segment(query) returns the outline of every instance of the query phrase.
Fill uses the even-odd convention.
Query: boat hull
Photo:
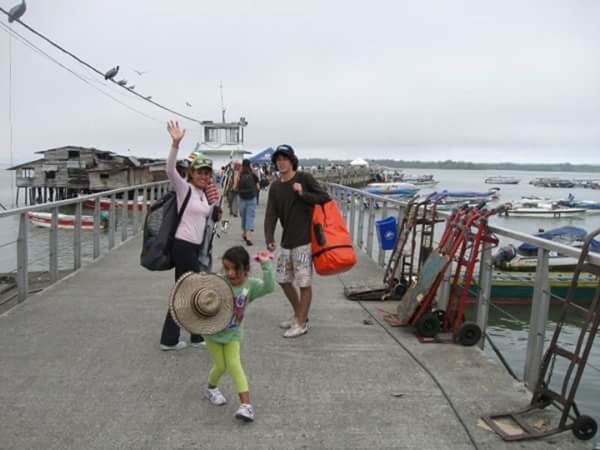
[[[27,215],[30,222],[35,226],[45,228],[51,228],[52,224],[52,213],[47,213],[29,212]],[[58,214],[57,229],[72,230],[75,228],[75,216],[62,214]],[[92,216],[81,216],[81,230],[94,230],[94,220]],[[105,225],[101,223],[101,228],[105,228]]]

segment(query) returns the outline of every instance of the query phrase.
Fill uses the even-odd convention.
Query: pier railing
[[[61,276],[79,269],[84,263],[93,261],[141,231],[148,205],[165,193],[169,186],[168,180],[118,189],[80,197],[3,211],[0,211],[0,225],[8,234],[7,242],[0,242],[2,257],[0,262],[3,266],[3,287],[0,293],[0,307],[5,303],[22,302],[30,292],[30,285],[32,268],[37,268],[36,274],[44,273],[45,282],[41,286],[55,283]],[[32,225],[36,213],[49,213],[43,229]],[[82,219],[88,220],[93,218],[93,227],[88,222],[86,231],[82,226]],[[13,292],[12,284],[16,284],[16,293]],[[83,258],[84,244],[87,258]],[[68,216],[66,220],[63,214],[68,211]]]
[[[543,354],[546,331],[546,325],[548,321],[551,293],[548,274],[550,253],[555,252],[568,256],[579,258],[582,253],[579,249],[509,229],[488,224],[489,231],[498,236],[532,244],[538,248],[535,281],[531,303],[531,311],[529,325],[529,332],[524,371],[524,383],[530,388],[534,387],[538,377],[540,364]],[[375,238],[375,220],[395,215],[400,223],[406,207],[407,203],[402,201],[367,193],[361,190],[330,183],[327,188],[339,205],[353,239],[355,247],[363,251],[383,268],[386,263],[386,253],[374,245]],[[492,259],[492,244],[484,242],[481,256],[478,263],[479,275],[476,305],[476,321],[482,332],[482,336],[486,335],[491,296],[493,268]],[[444,306],[448,298],[451,279],[449,270],[438,292],[438,305]],[[589,253],[586,262],[600,267],[600,254]],[[438,215],[446,217],[449,213],[438,210]],[[485,340],[483,337],[478,345],[483,349]]]

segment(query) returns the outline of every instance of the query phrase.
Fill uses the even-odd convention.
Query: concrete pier
[[[227,406],[211,406],[202,396],[211,362],[205,348],[190,348],[177,352],[160,352],[159,337],[166,310],[166,300],[173,283],[173,272],[148,272],[137,264],[142,240],[137,236],[107,255],[0,315],[0,449],[94,449],[263,448],[286,449],[298,448],[503,449],[591,448],[591,442],[577,441],[569,431],[538,442],[504,443],[497,435],[478,426],[478,418],[485,413],[512,410],[527,404],[530,395],[496,363],[475,347],[467,348],[449,344],[420,344],[410,329],[390,328],[381,320],[382,310],[395,310],[394,303],[357,303],[343,298],[343,283],[382,276],[375,263],[362,256],[356,268],[341,277],[315,277],[314,296],[308,335],[293,340],[284,339],[278,325],[291,311],[280,289],[248,306],[242,357],[249,380],[251,397],[256,409],[256,422],[247,425],[232,417],[239,403],[228,375],[224,376],[221,388],[228,401]],[[215,267],[220,267],[219,256],[229,246],[242,244],[239,220],[234,218],[229,233],[215,242]],[[262,231],[257,232],[251,252],[263,248]],[[259,231],[264,213],[262,206],[257,213]]]

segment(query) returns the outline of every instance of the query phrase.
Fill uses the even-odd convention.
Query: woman
[[[256,199],[260,188],[258,178],[252,171],[249,159],[243,159],[240,174],[236,178],[234,182],[234,189],[238,192],[239,200],[239,209],[241,218],[242,232],[242,237],[248,246],[253,245],[251,239],[255,224],[255,215],[257,202]]]
[[[179,209],[189,194],[189,199],[178,227],[176,231],[171,254],[175,265],[175,280],[188,271],[200,272],[199,254],[204,237],[207,220],[211,211],[210,204],[216,201],[214,197],[215,189],[213,181],[212,161],[200,153],[196,153],[189,166],[187,174],[187,180],[178,173],[176,169],[177,155],[180,143],[185,134],[185,130],[180,128],[178,122],[169,121],[166,127],[172,139],[171,147],[167,160],[166,169],[167,175],[177,196],[177,204]],[[179,341],[180,329],[168,310],[162,330],[160,349],[164,351],[184,349],[187,345],[186,341]],[[192,335],[190,340],[193,347],[203,345],[204,338],[199,335]]]

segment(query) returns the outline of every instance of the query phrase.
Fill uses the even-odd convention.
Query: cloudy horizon
[[[236,1],[202,4],[189,0],[172,3],[153,1],[86,0],[79,2],[30,0],[23,21],[103,71],[119,63],[119,78],[126,78],[136,91],[180,112],[204,120],[220,120],[221,99],[218,86],[222,82],[228,121],[247,117],[246,144],[252,152],[284,142],[294,145],[301,157],[327,157],[331,159],[380,158],[433,161],[450,159],[475,162],[600,163],[600,54],[600,3],[589,0],[577,2],[514,0],[493,4],[467,0],[343,2],[306,2]],[[163,157],[169,142],[163,123],[175,117],[118,89],[49,46],[18,24],[11,24],[15,31],[87,80],[88,84],[26,46],[0,26],[0,56],[4,69],[0,74],[0,141],[3,147],[0,163],[10,163],[9,100],[12,104],[12,159],[15,164],[36,158],[33,152],[68,145],[92,147],[139,156]],[[199,138],[199,125],[181,119],[188,132],[185,144],[191,148]],[[107,97],[96,89],[102,89],[141,115]],[[1,7],[7,10],[19,0],[0,0]]]

